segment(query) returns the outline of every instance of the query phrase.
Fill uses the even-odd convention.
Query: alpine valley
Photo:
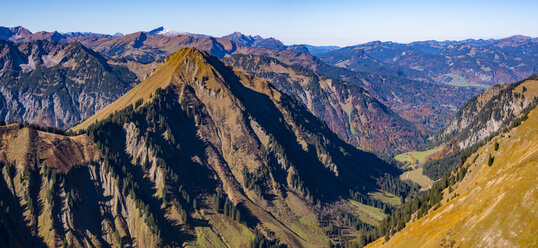
[[[104,34],[88,32],[32,32],[22,27],[0,27],[0,247],[397,247],[538,247],[538,109],[538,38],[515,36],[500,39],[398,43],[376,41],[347,47],[285,44],[281,40],[236,32],[221,37],[159,28],[127,34]]]

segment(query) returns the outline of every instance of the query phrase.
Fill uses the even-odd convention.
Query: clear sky
[[[63,1],[51,0],[0,0],[0,26],[24,26],[33,32],[42,31],[83,31],[103,33],[130,33],[138,31],[145,31],[161,26],[173,30],[221,36],[237,31],[247,34],[258,34],[264,37],[274,37],[281,40],[286,44],[340,45],[345,46],[376,40],[402,42],[434,39],[439,40],[458,40],[470,38],[501,38],[517,34],[538,37],[537,0],[488,0],[447,0],[443,1],[431,0],[389,0],[353,1],[341,0],[327,1],[279,0],[267,1],[211,0],[171,1],[153,0],[141,1],[137,0],[127,1],[99,0],[86,1],[78,0]]]

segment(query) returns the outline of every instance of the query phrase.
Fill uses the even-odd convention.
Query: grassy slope
[[[470,165],[469,172],[462,182],[456,184],[452,193],[445,191],[445,198],[441,207],[431,212],[417,221],[410,223],[401,231],[393,236],[387,243],[383,243],[383,238],[369,245],[371,247],[440,247],[444,246],[453,247],[534,247],[538,246],[538,236],[536,232],[538,228],[538,212],[535,206],[538,202],[538,110],[534,109],[529,115],[529,118],[518,127],[513,129],[508,133],[499,135],[482,147],[465,162]],[[487,162],[490,154],[495,157],[493,164],[488,167]],[[494,148],[496,141],[500,144],[498,152]]]

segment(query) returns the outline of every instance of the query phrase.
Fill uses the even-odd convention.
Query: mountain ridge
[[[26,121],[37,124],[66,128],[92,115],[96,111],[110,103],[150,73],[153,64],[141,65],[131,61],[113,60],[106,58],[77,42],[67,44],[43,40],[27,43],[17,44],[1,40],[0,45],[0,97],[3,101],[0,105],[0,118],[7,121]]]
[[[366,150],[387,153],[400,151],[404,149],[411,149],[425,142],[425,137],[413,125],[396,114],[374,98],[366,91],[360,87],[337,80],[325,77],[298,65],[289,66],[273,58],[253,55],[233,55],[224,59],[224,61],[253,75],[267,80],[279,90],[293,96],[304,104],[315,115],[326,122],[332,130],[348,143]]]
[[[324,124],[293,98],[280,92],[265,80],[259,79],[226,65],[216,57],[193,48],[179,50],[167,58],[165,63],[143,82],[128,93],[97,115],[75,127],[73,131],[85,130],[103,151],[110,149],[111,153],[124,153],[135,167],[145,163],[145,156],[151,156],[150,161],[163,161],[145,166],[151,174],[158,192],[164,189],[159,180],[167,170],[165,188],[178,182],[175,175],[181,175],[179,169],[189,167],[194,162],[192,170],[207,167],[209,175],[193,176],[187,180],[201,180],[206,177],[216,181],[217,191],[221,191],[238,210],[241,216],[254,216],[252,220],[238,223],[240,227],[251,231],[261,230],[267,238],[280,240],[284,245],[313,247],[330,239],[334,242],[342,243],[358,234],[350,225],[355,222],[360,228],[371,229],[371,224],[365,224],[366,218],[351,217],[353,222],[343,220],[340,214],[352,214],[347,208],[362,204],[374,205],[376,209],[390,209],[394,206],[369,194],[378,191],[381,184],[398,199],[405,196],[412,190],[411,186],[398,180],[393,176],[399,173],[399,169],[387,164],[372,154],[358,150],[342,141]],[[215,222],[220,215],[205,215],[189,207],[187,216],[208,220],[213,228],[219,228]],[[328,223],[338,221],[343,229],[350,231],[349,235],[338,237],[333,235],[336,229]],[[188,186],[190,192],[208,192],[213,187],[198,183]],[[191,155],[179,159],[185,162],[179,164],[171,163],[171,157],[186,153]],[[207,194],[196,195],[197,202],[209,201]],[[184,229],[185,234],[200,235],[199,230]],[[321,228],[309,222],[302,222],[301,217],[321,224]],[[121,133],[118,139],[112,137],[112,133]],[[246,241],[240,233],[235,239]],[[319,175],[324,175],[323,183],[318,180]],[[164,235],[161,242],[168,243]],[[204,246],[213,246],[217,243],[209,243]],[[334,205],[331,211],[324,210]],[[222,235],[222,228],[217,233]]]
[[[471,39],[459,41],[427,41],[404,43],[374,41],[327,52],[319,55],[322,60],[330,64],[350,69],[356,71],[372,72],[392,76],[399,75],[416,80],[455,85],[486,87],[490,85],[501,83],[509,83],[521,80],[537,72],[536,59],[532,56],[538,50],[538,38],[517,35],[500,39],[479,40]],[[372,66],[372,59],[376,61]]]

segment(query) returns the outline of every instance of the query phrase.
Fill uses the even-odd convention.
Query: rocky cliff
[[[67,128],[91,116],[98,110],[111,103],[144,78],[151,72],[153,64],[143,65],[133,61],[121,60],[110,60],[76,42],[69,44],[47,41],[37,41],[28,43],[16,44],[0,40],[0,120],[26,122],[62,128]]]

